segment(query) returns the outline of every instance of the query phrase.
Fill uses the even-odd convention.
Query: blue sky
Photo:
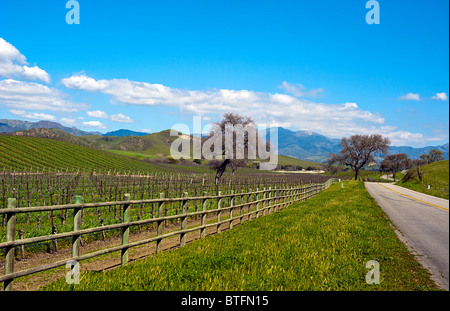
[[[178,123],[191,124],[193,115],[201,115],[205,123],[219,120],[222,114],[230,111],[253,117],[257,123],[280,125],[293,130],[309,130],[337,138],[357,133],[367,134],[378,133],[390,138],[393,145],[427,146],[447,143],[449,135],[449,30],[448,1],[421,1],[379,0],[380,24],[366,24],[365,0],[267,1],[195,1],[122,1],[78,0],[80,7],[80,24],[66,24],[66,1],[29,1],[0,1],[0,117],[34,121],[46,119],[87,130],[105,132],[122,128],[155,132],[167,129]]]

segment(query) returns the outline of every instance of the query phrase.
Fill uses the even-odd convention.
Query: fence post
[[[221,232],[220,229],[221,213],[222,215],[221,208],[222,202],[222,198],[218,198],[217,203],[217,211],[218,209],[217,216],[217,233],[219,233]],[[218,196],[220,196],[222,195],[221,191],[218,191]]]
[[[272,187],[267,188],[269,189],[269,198],[268,205],[269,203],[268,210],[268,214],[270,214],[272,209],[273,200],[272,199],[273,195],[272,194]]]
[[[72,258],[78,257],[80,254],[80,248],[81,236],[79,235],[74,235],[72,238]],[[81,228],[81,212],[82,208],[78,207],[79,208],[74,208],[73,225],[73,231],[76,232],[80,230]],[[77,194],[74,198],[74,203],[77,204],[82,204],[82,196],[78,195]]]
[[[230,220],[229,229],[232,229],[233,228],[233,224],[232,221],[233,223],[232,217],[233,219],[233,211],[234,201],[234,197],[233,195],[230,199]],[[231,194],[234,195],[234,190],[231,190]]]
[[[187,229],[187,218],[189,210],[189,201],[187,200],[183,200],[182,203],[182,211],[183,215],[181,218],[181,229],[182,231]],[[181,247],[185,246],[186,242],[186,233],[184,232],[183,231],[180,235],[180,245]],[[188,193],[186,192],[184,192],[184,197],[186,198],[188,197]]]
[[[205,231],[207,229],[203,227],[206,225],[206,213],[203,213],[201,219],[201,225],[202,227],[200,231],[200,237],[201,239],[205,237]],[[205,212],[206,212],[207,208],[207,199],[202,199],[202,203],[201,201],[202,207],[202,211]],[[204,191],[203,194],[203,196],[207,197],[207,191]]]
[[[264,186],[263,190],[264,191],[263,194],[262,211],[262,215],[265,216],[266,214],[266,189]]]
[[[6,221],[7,222],[6,226],[6,242],[11,242],[15,240],[16,220],[16,213],[8,213]],[[9,246],[5,248],[6,253],[5,262],[5,276],[14,272],[15,248],[14,246]],[[4,291],[13,291],[13,279],[4,281]],[[7,208],[16,208],[17,202],[15,198],[7,198]]]
[[[20,248],[20,260],[24,260],[24,245],[21,245]],[[19,235],[19,239],[23,239],[24,236],[23,229],[21,229],[18,231]]]
[[[162,235],[163,234],[164,220],[160,220],[158,221],[157,222],[157,235],[158,237]],[[160,201],[162,202],[159,202],[158,214],[158,218],[160,218],[164,216],[165,209],[164,208],[164,201]],[[162,251],[162,239],[158,239],[156,242],[156,253],[158,253]],[[165,195],[164,193],[160,193],[160,199],[164,199]]]
[[[256,218],[259,218],[259,202],[257,202],[256,205]],[[259,197],[259,192],[258,194],[259,188],[256,189],[255,201],[258,201]]]
[[[123,223],[128,223],[130,220],[130,208],[131,204],[128,203],[123,205]],[[122,245],[127,245],[129,240],[129,233],[130,231],[129,226],[124,226],[126,227],[122,227]],[[128,262],[129,256],[128,248],[123,248],[121,251],[121,264],[122,266],[127,264]],[[129,201],[130,199],[130,194],[126,193],[124,196],[124,201]]]

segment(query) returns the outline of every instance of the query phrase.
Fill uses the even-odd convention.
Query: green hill
[[[21,170],[40,167],[40,168],[67,169],[94,170],[139,171],[153,171],[161,169],[151,164],[131,159],[127,157],[100,150],[89,148],[78,144],[43,138],[0,135],[0,169],[12,170],[11,169]]]
[[[401,181],[396,184],[417,191],[440,197],[447,199],[449,199],[449,160],[444,161],[440,161],[425,165],[420,168],[420,172],[422,173],[422,181],[419,181],[416,168],[411,168]],[[430,189],[428,189],[428,185],[430,185]]]
[[[300,166],[305,169],[308,167],[319,168],[325,165],[322,163],[314,162],[310,161],[302,160],[288,156],[278,155],[278,164],[282,165],[283,166],[285,165]]]
[[[154,133],[143,136],[127,136],[123,137],[105,136],[100,136],[92,135],[79,137],[80,140],[94,148],[99,149],[125,151],[149,155],[159,155],[166,156],[170,155],[170,146],[173,141],[179,137],[174,136],[170,136],[170,130],[166,130],[158,133]]]

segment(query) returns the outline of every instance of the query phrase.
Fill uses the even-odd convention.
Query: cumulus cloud
[[[8,111],[10,112],[10,113],[15,115],[16,116],[29,119],[46,120],[52,121],[57,119],[56,118],[56,117],[52,115],[44,113],[32,112],[27,112],[23,110],[18,110],[12,109]]]
[[[98,110],[94,110],[96,111],[88,111],[86,112],[88,116],[93,117],[102,118],[107,119],[108,118],[108,114],[106,112]]]
[[[420,98],[419,94],[412,93],[408,93],[399,97],[400,100],[412,100],[419,101],[420,99]]]
[[[444,92],[440,93],[436,93],[436,95],[432,97],[432,99],[437,100],[441,100],[443,101],[448,100],[448,95]]]
[[[287,93],[272,93],[256,92],[248,90],[212,89],[204,90],[185,90],[173,88],[159,84],[131,81],[126,79],[96,80],[85,75],[78,75],[61,80],[65,86],[72,89],[101,92],[110,96],[112,101],[135,105],[155,106],[157,105],[175,107],[182,113],[190,115],[200,115],[205,120],[219,119],[223,113],[230,112],[251,116],[257,123],[275,126],[283,126],[314,131],[330,137],[340,137],[352,135],[358,133],[368,134],[379,133],[390,138],[395,145],[406,145],[410,143],[423,143],[427,138],[419,133],[411,133],[385,124],[385,119],[378,113],[365,110],[360,108],[357,103],[349,102],[337,104],[329,104],[308,100],[303,97],[321,94],[322,89],[307,91],[300,84],[294,85],[283,82],[282,87]],[[418,100],[418,94],[413,94],[407,98]],[[128,120],[118,114],[116,120]]]
[[[294,95],[296,97],[316,97],[323,94],[324,90],[323,88],[316,89],[310,90],[306,90],[306,88],[301,84],[292,84],[285,81],[283,81],[279,88],[290,94]]]
[[[31,82],[19,81],[11,79],[0,80],[0,106],[4,105],[11,108],[30,110],[47,110],[73,112],[87,107],[83,104],[77,104],[65,99],[67,95],[57,89],[48,87],[39,83]]]
[[[82,122],[83,125],[87,127],[89,127],[101,129],[106,129],[106,126],[100,122],[98,121],[85,121],[87,122]]]
[[[119,114],[113,115],[110,118],[112,121],[126,123],[130,123],[134,122],[131,118],[121,113],[117,113]]]
[[[58,121],[62,124],[68,126],[75,126],[79,123],[78,122],[83,120],[84,119],[83,117],[71,118],[63,117]]]
[[[32,81],[37,80],[41,81],[45,83],[50,83],[51,79],[49,74],[45,71],[36,66],[29,67],[25,56],[20,53],[13,45],[6,41],[2,38],[0,38],[0,76],[7,78],[15,78],[23,80]]]

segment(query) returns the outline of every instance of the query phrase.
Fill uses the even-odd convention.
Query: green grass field
[[[386,215],[367,192],[362,182],[346,181],[342,189],[338,183],[306,202],[299,202],[279,212],[247,222],[223,233],[193,242],[182,248],[153,256],[107,272],[82,272],[80,285],[68,285],[61,279],[46,286],[43,290],[143,290],[147,291],[170,290],[258,290],[311,290],[315,291],[330,290],[358,291],[375,290],[435,290],[436,288],[429,275],[407,250],[397,237]],[[380,266],[380,284],[366,284],[365,278],[368,270],[365,263],[370,260],[377,260]]]
[[[424,193],[443,198],[449,200],[449,159],[444,161],[440,161],[425,165],[419,168],[423,175],[423,179],[421,183],[419,180],[415,168],[410,169],[410,174],[406,176],[408,180],[405,178],[401,181],[396,184],[398,185],[416,191]],[[430,185],[430,189],[428,189],[428,185]]]

